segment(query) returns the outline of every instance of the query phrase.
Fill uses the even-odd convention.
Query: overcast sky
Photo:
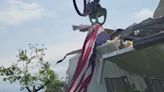
[[[19,48],[23,49],[27,48],[29,43],[33,43],[44,44],[47,49],[47,59],[51,64],[53,69],[58,73],[60,77],[65,76],[65,73],[68,66],[68,62],[69,56],[62,64],[55,65],[56,61],[62,58],[67,52],[81,48],[86,34],[84,33],[76,32],[72,31],[72,26],[73,24],[77,25],[82,24],[90,24],[88,17],[81,17],[77,15],[74,8],[71,0],[0,0],[0,65],[9,65],[16,61],[16,55]],[[105,23],[104,27],[109,28],[117,29],[118,28],[125,28],[129,25],[133,24],[135,22],[139,22],[142,20],[152,16],[154,11],[158,4],[159,0],[100,0],[102,6],[106,8],[108,12],[107,19],[106,23]],[[19,84],[10,85],[1,81],[0,82],[0,92],[10,92],[12,89],[12,92],[19,92]]]

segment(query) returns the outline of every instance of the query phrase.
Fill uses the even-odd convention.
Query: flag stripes
[[[82,50],[77,66],[73,76],[71,82],[66,91],[67,92],[86,92],[87,90],[87,88],[92,78],[92,77],[94,70],[94,65],[91,63],[95,61],[91,61],[91,58],[94,52],[94,50],[96,39],[99,33],[101,33],[101,31],[103,31],[101,26],[97,24],[92,26],[91,27],[88,32],[87,36],[84,42]]]

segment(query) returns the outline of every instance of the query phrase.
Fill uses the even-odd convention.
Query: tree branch
[[[27,87],[25,88],[29,91],[27,92],[32,92],[29,87]]]
[[[35,90],[38,91],[44,88],[50,81],[48,81],[43,85],[41,86],[37,89]]]

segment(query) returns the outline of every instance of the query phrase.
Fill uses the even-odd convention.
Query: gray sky
[[[58,73],[60,77],[65,76],[65,73],[68,66],[68,62],[69,56],[62,64],[55,65],[56,61],[62,58],[67,52],[81,48],[86,34],[84,33],[76,32],[72,31],[72,26],[73,24],[77,25],[82,24],[90,24],[88,17],[81,17],[77,15],[74,8],[71,0],[1,0],[0,3],[0,65],[9,65],[16,61],[16,55],[19,48],[23,49],[27,48],[29,43],[33,43],[44,44],[47,49],[47,55],[46,59],[51,63],[53,69]],[[160,0],[105,0],[101,0],[102,6],[106,8],[108,12],[107,19],[106,23],[105,23],[104,27],[109,28],[117,29],[118,28],[125,28],[135,22],[139,22],[144,19],[151,17],[159,1]],[[18,92],[19,88],[19,84],[10,85],[1,81],[0,82],[0,92],[10,92],[12,89],[12,92]]]

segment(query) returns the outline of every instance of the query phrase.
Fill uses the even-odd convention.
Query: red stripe
[[[85,50],[86,44],[90,39],[91,38],[93,34],[92,35],[93,30],[90,34],[87,35],[89,36],[87,36],[83,45],[83,47],[81,55],[79,59],[79,61],[83,61],[82,60],[82,58]],[[79,63],[76,65],[81,65],[81,62],[77,62]],[[76,73],[75,72],[75,74],[76,74]]]
[[[85,58],[83,62],[82,60],[81,62],[82,62],[86,63],[84,61],[86,60]],[[80,72],[81,72],[83,65],[80,70]],[[94,33],[94,39],[96,37]],[[93,44],[94,41],[93,40],[91,44]],[[87,58],[88,52],[87,55],[84,57]],[[74,82],[73,81],[72,86],[73,86]],[[91,48],[87,48],[90,50]],[[75,74],[79,75],[76,73],[75,73]],[[96,33],[98,32],[93,32]],[[88,46],[90,47],[90,45]],[[97,31],[97,30],[96,29],[96,31]],[[84,50],[85,50],[85,49],[84,48]],[[89,52],[90,52],[90,51],[89,50]],[[78,65],[79,65],[79,64],[78,63]],[[81,64],[80,63],[80,65],[81,65]],[[79,70],[79,69],[78,68],[78,70]],[[75,81],[75,80],[74,79],[74,81]],[[71,87],[71,88],[72,88],[72,87]]]
[[[90,53],[90,51],[93,49],[91,47],[93,43],[93,42],[92,40],[89,44],[89,47],[87,48],[87,52],[84,57],[85,58],[81,60],[83,61],[80,61],[78,65],[76,70],[77,70],[75,73],[75,80],[73,76],[73,82],[71,87],[69,88],[72,89],[74,83],[81,72],[84,66],[84,65],[86,62]],[[95,33],[95,32],[94,31],[94,33]],[[93,37],[94,37],[94,36],[93,35]]]
[[[85,74],[87,71],[90,65],[89,63],[88,66],[85,72],[80,81],[75,90],[75,92],[76,92],[82,82],[84,78]]]
[[[81,58],[77,65],[77,67],[73,77],[73,81],[70,88],[71,89],[73,85],[81,71],[83,66],[85,63],[83,59]],[[88,41],[90,37],[91,39],[91,35],[87,37],[89,38],[87,39]],[[85,46],[87,42],[85,42],[84,46],[82,47],[85,47]],[[85,48],[83,50],[83,51],[82,55],[84,52]],[[83,57],[83,55],[80,56]]]
[[[92,50],[91,46],[93,45],[94,41],[91,41],[89,44],[88,49],[87,47],[87,52],[84,57],[84,59],[81,59],[83,60],[79,62],[81,63],[77,64],[80,66],[77,66],[77,74],[75,71],[75,80],[74,78],[73,83],[74,85],[74,83],[76,80],[78,76],[81,72],[83,68],[85,63],[86,63],[87,60],[91,50]],[[97,30],[95,30],[95,32],[93,34],[92,39],[96,38]],[[85,49],[84,48],[84,50],[85,50]],[[72,87],[71,86],[71,88],[72,88]],[[72,86],[73,86],[73,85],[72,85]]]
[[[86,79],[82,82],[84,83],[81,83],[82,86],[81,87],[79,91],[79,92],[84,91],[82,92],[87,92],[87,88],[92,78],[94,70],[94,67],[91,63],[90,61],[91,68],[92,66],[91,74],[87,76],[89,77],[85,78]],[[96,34],[96,36],[97,36],[97,35]],[[84,90],[83,91],[83,89],[84,89]]]
[[[90,43],[86,51],[87,51],[87,52],[84,57],[84,61],[83,59],[81,59],[82,61],[78,64],[82,66],[80,68],[79,66],[79,71],[78,72],[80,73],[82,69],[82,68],[84,65],[86,60],[87,60],[91,50],[93,49],[89,46],[92,46],[95,41],[94,41],[90,42]],[[92,38],[95,39],[98,31],[99,26],[98,28],[96,25],[96,31],[95,29],[96,33],[95,31]],[[85,50],[85,49],[84,48],[84,50]]]
[[[89,54],[85,55],[85,58],[83,59],[81,58],[79,63],[78,61],[78,65],[76,69],[76,72],[74,73],[75,75],[73,78],[74,81],[73,81],[73,85],[75,80],[77,79],[77,77],[81,71],[85,63],[86,59],[86,55],[87,57],[88,55]],[[89,39],[90,37],[90,39],[94,36],[93,35],[91,32],[92,36],[91,38],[91,35],[87,36],[88,38],[87,40],[86,38],[87,42]],[[85,43],[83,47],[86,46],[86,42],[87,44],[86,40]],[[85,49],[84,47],[83,52],[84,54]],[[91,41],[89,47],[90,47],[91,43],[92,44]],[[89,48],[88,48],[86,49],[91,49]],[[83,57],[83,55],[80,56]],[[95,32],[94,31],[94,33],[95,33]],[[89,52],[90,52],[91,51],[89,51]],[[87,50],[87,51],[88,51],[88,50]]]
[[[92,67],[92,71],[90,75],[86,78],[82,84],[81,89],[80,87],[79,91],[83,89],[87,90],[87,87],[92,78],[92,77],[94,70],[93,65]]]
[[[90,52],[92,51],[94,46],[93,45],[95,42],[97,35],[98,30],[100,26],[96,25],[95,30],[94,30],[92,34],[92,32],[89,34],[87,36],[84,43],[82,53],[80,59],[79,57],[79,61],[77,65],[76,70],[73,76],[71,85],[68,90],[68,92],[71,90],[74,84],[77,79],[79,74],[80,74],[82,70],[85,65],[88,58],[89,54],[92,54]],[[85,55],[84,54],[84,58],[82,58],[85,50],[86,49],[86,45],[89,40],[94,40],[90,42],[88,47],[86,51],[87,51]],[[80,80],[80,82],[83,80],[85,73],[87,70],[90,64],[89,64],[87,68],[84,72],[84,76],[83,74],[82,77]],[[76,89],[78,88],[81,83],[79,83]],[[85,85],[85,83],[84,81],[84,84],[82,85]],[[91,76],[93,73],[92,71]],[[86,82],[86,83],[90,83],[88,82]],[[89,79],[91,79],[90,77]],[[88,77],[87,78],[88,80]]]

